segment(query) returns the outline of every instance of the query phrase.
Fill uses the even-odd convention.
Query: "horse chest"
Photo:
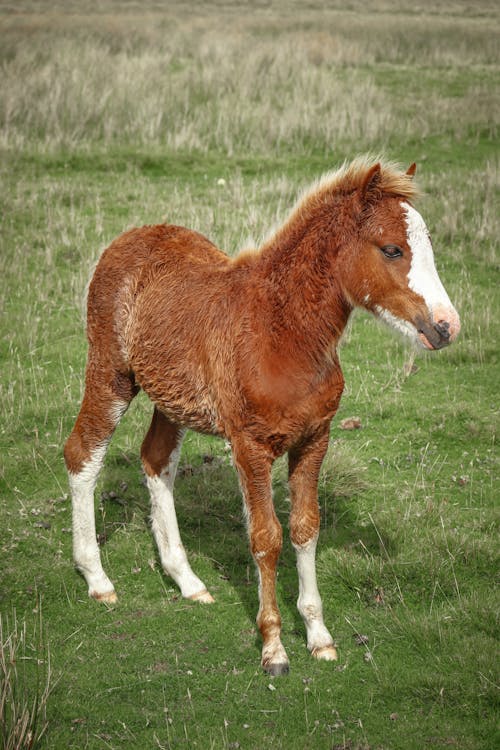
[[[307,436],[314,433],[323,425],[330,422],[338,408],[344,385],[344,381],[340,367],[323,379],[311,379],[299,385],[283,378],[272,382],[272,388],[268,379],[265,383],[266,387],[262,388],[262,382],[253,385],[244,392],[242,412],[236,430],[251,434],[257,442],[267,444],[272,454],[276,456],[281,455]]]

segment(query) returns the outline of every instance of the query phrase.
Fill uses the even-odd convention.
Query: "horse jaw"
[[[393,314],[388,310],[379,305],[375,305],[373,311],[377,317],[388,325],[394,330],[401,334],[418,348],[434,351],[443,348],[451,343],[450,327],[448,323],[443,323],[441,317],[437,323],[433,320],[420,318],[414,324]]]
[[[433,349],[434,348],[422,333],[421,335],[417,329],[413,324],[408,321],[398,317],[379,305],[375,305],[374,311],[378,318],[384,322],[394,330],[401,334],[407,339],[411,340],[414,345],[429,349]]]

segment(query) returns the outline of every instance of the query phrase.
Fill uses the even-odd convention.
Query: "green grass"
[[[53,675],[41,748],[248,748],[421,750],[428,747],[488,750],[498,745],[498,610],[498,457],[495,440],[498,417],[498,112],[498,11],[494,3],[418,4],[378,0],[367,13],[364,3],[278,3],[247,10],[234,3],[137,7],[133,3],[37,4],[24,1],[15,13],[1,3],[0,152],[1,209],[0,262],[0,439],[1,547],[0,613],[35,633],[40,603]],[[448,351],[416,357],[368,316],[355,315],[340,353],[347,384],[320,484],[322,525],[317,571],[327,622],[339,644],[339,664],[315,663],[306,651],[304,629],[295,607],[297,580],[292,546],[286,539],[279,570],[278,595],[291,674],[275,680],[260,673],[260,641],[255,625],[257,585],[246,536],[237,481],[222,442],[192,434],[186,439],[176,488],[179,525],[194,568],[218,600],[212,608],[185,602],[161,569],[148,524],[148,500],[137,453],[152,410],[147,398],[139,396],[117,431],[97,491],[96,508],[105,568],[118,589],[119,604],[109,610],[90,600],[71,563],[70,505],[61,449],[79,407],[86,356],[81,301],[98,253],[125,227],[169,220],[201,231],[229,253],[259,238],[287,213],[301,187],[345,159],[370,149],[407,164],[416,159],[424,196],[419,206],[431,230],[440,274],[463,319],[460,340]],[[280,460],[275,471],[275,509],[287,529],[286,463]],[[25,672],[32,684],[45,657],[29,639]],[[341,418],[360,416],[362,430],[340,431]],[[369,637],[366,645],[356,645],[359,632]]]

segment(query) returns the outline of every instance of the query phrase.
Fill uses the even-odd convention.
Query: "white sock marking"
[[[152,509],[151,511],[152,527],[164,570],[173,578],[179,587],[184,597],[189,597],[202,591],[206,588],[202,581],[194,574],[189,564],[184,547],[181,540],[175,509],[173,494],[173,488],[177,466],[179,460],[182,440],[179,443],[172,453],[168,465],[159,476],[152,476],[146,475],[146,481],[150,493]]]
[[[114,590],[113,585],[104,572],[102,567],[96,533],[94,503],[94,491],[98,475],[102,466],[108,443],[108,441],[95,448],[89,460],[78,474],[69,473],[69,481],[72,498],[73,536],[73,555],[76,566],[84,576],[89,587],[89,595],[110,593]]]
[[[94,492],[98,476],[101,469],[109,442],[109,438],[92,451],[90,458],[83,466],[81,471],[77,473],[69,473],[69,482],[72,499],[73,537],[73,555],[76,566],[84,576],[89,587],[89,595],[102,595],[114,591],[113,585],[103,570],[96,535],[94,500]],[[129,404],[121,399],[110,404],[110,413],[113,423],[113,427],[117,425]]]
[[[307,634],[307,644],[310,651],[332,645],[333,639],[324,624],[322,610],[322,604],[317,585],[315,560],[317,536],[302,546],[294,545],[296,551],[299,582],[299,597],[297,603],[297,607],[305,623]]]

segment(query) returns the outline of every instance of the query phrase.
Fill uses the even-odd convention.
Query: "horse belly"
[[[181,335],[181,331],[173,329],[162,334],[156,329],[151,340],[145,335],[140,341],[140,346],[132,346],[130,353],[130,364],[134,372],[136,381],[165,416],[175,423],[200,432],[219,435],[225,434],[216,396],[217,390],[213,369],[203,355],[202,343],[197,336]]]
[[[185,393],[176,393],[176,388],[162,388],[159,393],[155,388],[143,388],[159,410],[173,422],[187,428],[207,434],[224,436],[224,426],[213,400],[207,392],[200,391]]]
[[[126,348],[130,365],[135,375],[136,381],[165,415],[176,423],[201,432],[225,436],[224,415],[237,399],[234,372],[234,319],[224,306],[226,300],[231,297],[225,274],[212,267],[203,268],[179,262],[174,268],[162,271],[161,275],[151,280],[135,299],[126,327]]]

